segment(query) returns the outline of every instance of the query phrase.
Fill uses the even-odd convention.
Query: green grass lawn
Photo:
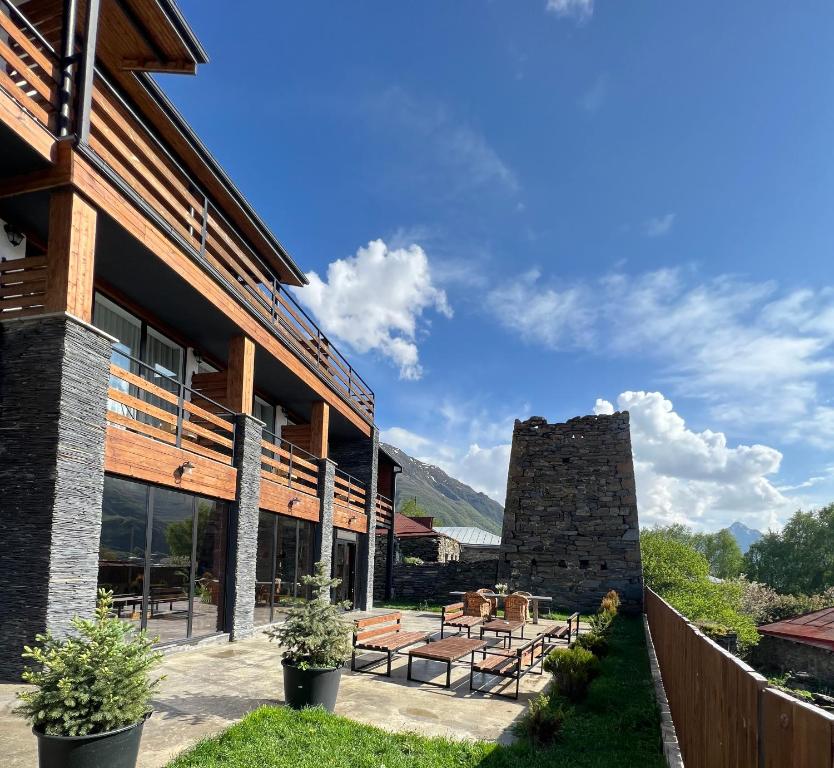
[[[555,768],[565,766],[584,768],[662,768],[665,764],[660,749],[659,720],[655,704],[640,619],[618,618],[611,633],[611,651],[602,663],[602,674],[592,685],[586,701],[569,708],[559,741],[547,750],[536,750],[524,742],[505,747],[483,742],[471,743],[406,734],[393,734],[315,709],[298,712],[279,707],[263,707],[215,738],[206,740],[170,764],[169,768],[377,768]]]
[[[386,603],[376,605],[376,608],[381,608],[395,610],[410,610],[423,612],[440,613],[442,609],[441,604],[431,604],[427,602],[420,603],[411,601],[400,601],[394,600]],[[565,621],[570,614],[566,611],[542,611],[539,617],[543,620],[550,621]],[[590,620],[590,615],[580,614],[580,620],[586,622]]]

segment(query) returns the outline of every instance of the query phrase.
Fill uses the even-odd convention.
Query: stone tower
[[[514,590],[524,590],[553,597],[555,607],[594,612],[603,596],[610,588],[619,591],[625,610],[638,611],[642,605],[642,583],[637,506],[628,413],[578,417],[563,423],[550,424],[541,416],[515,422],[510,463],[498,576]]]

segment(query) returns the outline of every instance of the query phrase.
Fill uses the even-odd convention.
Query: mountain
[[[416,498],[418,504],[427,514],[436,517],[435,525],[456,526],[474,526],[500,535],[502,531],[503,507],[493,499],[448,475],[438,467],[419,461],[392,445],[382,445],[404,469],[398,477],[396,507],[399,511],[406,501]]]
[[[729,527],[729,531],[733,534],[742,552],[746,553],[750,546],[760,539],[764,535],[761,531],[751,528],[740,522],[736,521]]]

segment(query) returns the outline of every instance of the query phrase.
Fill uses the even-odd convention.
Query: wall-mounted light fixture
[[[288,506],[291,511],[295,505],[301,503],[301,501],[298,497],[294,497],[288,502]]]
[[[195,466],[191,461],[186,461],[176,469],[174,473],[175,477],[177,481],[181,481],[183,477],[191,477]]]
[[[24,236],[22,232],[18,230],[7,222],[4,227],[4,230],[8,240],[13,247],[18,247],[23,242]]]

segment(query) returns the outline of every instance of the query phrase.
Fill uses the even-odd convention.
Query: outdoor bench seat
[[[536,666],[540,667],[538,674],[543,674],[542,661],[543,663],[545,639],[543,634],[514,649],[505,649],[491,648],[482,650],[483,658],[473,660],[470,671],[469,690],[492,695],[518,699],[519,695],[520,678]],[[515,695],[474,687],[474,674],[483,674],[515,680]]]
[[[386,674],[390,678],[393,654],[407,646],[426,641],[432,633],[427,631],[402,631],[400,611],[355,620],[351,666],[352,671],[361,672],[380,665],[383,661],[387,661]],[[361,651],[386,654],[383,658],[374,660],[358,667],[356,663],[356,651]]]
[[[461,601],[443,607],[441,615],[441,639],[443,639],[445,627],[453,627],[460,630],[467,629],[467,638],[471,637],[471,628],[483,623],[489,617],[482,615],[478,616],[464,615],[464,605]]]
[[[566,641],[568,645],[572,642],[572,637],[578,637],[579,633],[579,613],[575,612],[568,617],[567,624],[562,624],[553,626],[540,633],[539,637],[544,639],[549,648],[556,643],[548,641]]]

